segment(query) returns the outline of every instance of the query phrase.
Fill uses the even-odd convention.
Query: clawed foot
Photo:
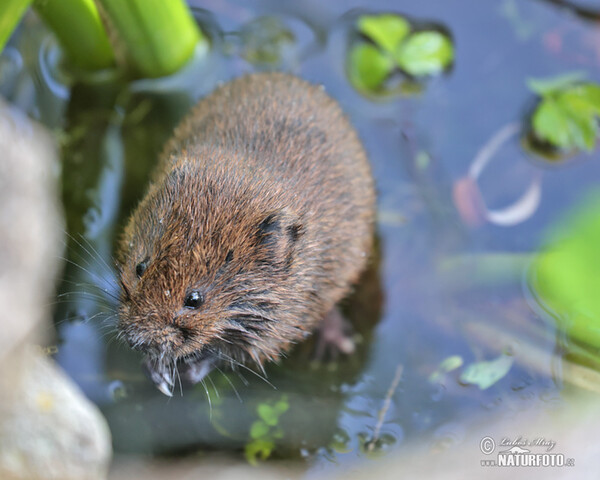
[[[348,355],[355,351],[355,344],[352,338],[352,328],[348,321],[342,315],[335,306],[324,318],[316,333],[317,337],[316,344],[315,356],[318,361],[323,361],[326,357],[335,360],[340,353]]]

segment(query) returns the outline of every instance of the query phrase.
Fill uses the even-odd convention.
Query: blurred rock
[[[41,350],[30,347],[18,353],[11,363],[13,367],[11,374],[0,376],[0,478],[81,480],[105,478],[111,455],[110,433],[104,419],[94,405],[84,397],[75,384],[48,359]]]
[[[57,203],[56,184],[58,164],[56,159],[55,148],[50,139],[41,128],[35,126],[19,111],[7,105],[0,99],[0,297],[2,334],[0,338],[0,361],[27,338],[32,336],[37,325],[48,318],[49,300],[54,288],[54,281],[57,272],[63,226]],[[37,333],[46,329],[37,328]]]
[[[58,268],[63,226],[57,203],[56,182],[59,174],[54,145],[42,128],[34,125],[22,114],[0,100],[0,306],[0,417],[0,479],[105,479],[111,455],[110,435],[105,421],[96,408],[38,347],[27,346],[28,342],[42,340],[42,334],[50,330],[50,301]]]

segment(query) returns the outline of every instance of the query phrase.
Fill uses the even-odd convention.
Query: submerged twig
[[[378,411],[378,420],[371,441],[367,444],[367,449],[369,452],[373,450],[378,439],[387,413],[391,404],[391,400],[400,382],[403,370],[403,366],[399,364],[396,369],[395,375],[386,394],[382,408]]]

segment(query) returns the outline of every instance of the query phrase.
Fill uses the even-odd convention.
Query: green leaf
[[[439,365],[436,371],[432,373],[429,377],[430,382],[434,383],[442,379],[444,374],[456,369],[463,365],[463,358],[457,355],[453,355],[443,360]]]
[[[393,59],[387,54],[381,51],[373,45],[365,43],[360,43],[353,46],[350,52],[349,61],[349,74],[351,83],[360,91],[373,92],[379,90],[393,69],[394,65]]]
[[[289,403],[286,398],[282,398],[281,400],[276,403],[274,407],[278,415],[279,416],[285,412],[289,409]]]
[[[597,350],[600,346],[600,189],[588,196],[583,204],[560,221],[547,236],[548,245],[533,263],[529,280],[531,286],[543,308],[551,313],[560,328],[566,331],[570,338],[591,346]]]
[[[396,51],[402,41],[410,31],[410,24],[406,19],[398,15],[390,14],[382,14],[380,15],[369,15],[361,16],[358,22],[358,28],[360,32],[372,40],[378,46],[387,52],[392,53]]]
[[[445,372],[449,372],[463,365],[463,360],[461,356],[457,355],[452,356],[448,357],[439,364],[439,369]]]
[[[571,145],[568,120],[564,113],[561,109],[559,104],[552,98],[548,98],[541,103],[534,112],[533,119],[533,126],[536,136],[541,139],[549,142],[555,146],[561,148],[567,148]]]
[[[481,390],[485,390],[503,378],[509,371],[513,363],[513,358],[502,354],[501,356],[491,361],[487,361],[477,362],[470,365],[464,370],[459,379],[464,383],[477,385]]]
[[[32,0],[2,0],[0,3],[0,52],[2,52],[4,46],[19,23],[21,19],[27,10]]]
[[[245,456],[249,463],[255,466],[258,464],[258,460],[266,460],[271,454],[275,446],[273,442],[269,440],[258,439],[246,444],[245,451]]]
[[[243,44],[242,55],[247,61],[254,64],[276,65],[281,63],[286,51],[295,41],[295,37],[292,31],[290,31],[279,17],[271,16],[263,16],[255,19],[243,26],[239,33]]]
[[[264,422],[260,420],[256,420],[252,425],[250,431],[250,437],[253,439],[258,439],[262,437],[266,436],[269,431],[269,426]]]
[[[445,35],[436,31],[425,31],[411,35],[401,46],[396,53],[396,60],[398,64],[403,70],[412,75],[417,76],[432,75],[440,72],[450,65],[454,55],[452,41]]]
[[[586,76],[585,72],[571,72],[546,79],[539,79],[531,78],[527,79],[527,84],[530,89],[531,90],[541,96],[545,96],[557,92],[584,80]]]
[[[575,90],[578,91],[582,99],[585,99],[596,114],[596,115],[600,115],[600,85],[594,84],[585,84],[577,87]]]
[[[598,132],[598,127],[596,117],[600,110],[600,91],[595,85],[586,85],[573,88],[544,98],[534,113],[533,118],[533,127],[537,137],[550,143],[559,148],[567,150],[580,149],[589,151],[593,150]]]
[[[268,425],[273,426],[277,425],[279,415],[275,408],[267,404],[258,404],[257,411],[260,418]]]

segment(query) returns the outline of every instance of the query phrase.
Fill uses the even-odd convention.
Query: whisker
[[[80,238],[90,247],[95,254],[95,257],[80,243],[71,235],[67,233],[69,236],[89,254],[91,258],[99,259],[106,268],[107,272],[111,274],[114,278],[114,272],[108,264],[100,253],[95,249],[93,245],[86,237],[79,233]]]
[[[246,370],[250,372],[262,380],[267,384],[273,388],[274,390],[278,390],[277,389],[272,383],[268,381],[268,379],[258,373],[247,366],[239,362],[233,358],[219,351],[217,354],[222,356],[227,360]]]
[[[204,379],[203,378],[200,382],[204,389],[206,393],[209,405],[209,420],[212,421],[212,403],[210,395]]]
[[[112,283],[103,277],[102,277],[81,265],[67,258],[63,257],[59,257],[60,259],[73,266],[78,268],[86,273],[98,283],[102,283],[108,285]],[[114,298],[119,299],[109,292],[107,288],[102,288],[103,291]],[[97,287],[100,288],[102,287]]]
[[[100,291],[103,295],[107,295],[111,298],[117,302],[121,299],[118,296],[111,292],[106,288],[104,288],[98,285],[93,283],[83,282],[77,282],[63,278],[62,282],[69,284],[76,287],[88,287]]]
[[[220,397],[219,393],[210,375],[206,375],[208,376],[206,377],[210,382],[212,386],[212,387],[215,392],[217,398],[221,398]]]
[[[243,402],[236,388],[233,383],[229,378],[219,367],[215,366],[215,368],[226,380],[229,384],[233,390],[240,403],[244,403]]]

